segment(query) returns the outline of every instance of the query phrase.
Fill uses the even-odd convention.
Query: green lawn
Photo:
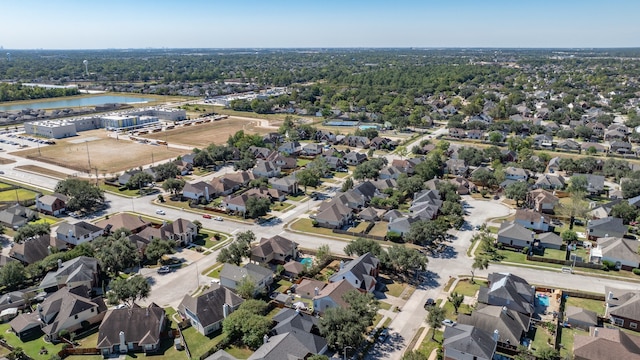
[[[214,269],[207,274],[207,276],[214,278],[220,279],[220,273],[222,269],[223,266],[221,264],[220,266]]]
[[[407,285],[403,283],[399,283],[383,277],[382,279],[385,284],[387,288],[387,295],[391,296],[398,297],[402,294]]]
[[[224,350],[227,352],[232,356],[238,359],[248,359],[253,353],[253,351],[245,347],[240,348],[240,347],[235,346],[231,346],[231,347]]]
[[[526,259],[526,255],[522,252],[503,249],[504,250],[497,250],[498,254],[503,257],[502,261],[508,262],[521,263],[523,264],[528,263]],[[539,263],[545,265],[547,264],[545,263]]]
[[[53,217],[47,216],[43,214],[39,214],[39,219],[30,222],[31,224],[35,224],[46,223],[50,225],[51,225],[55,224],[61,220],[58,219]]]
[[[460,294],[471,297],[475,296],[475,295],[481,286],[487,286],[487,281],[475,279],[473,285],[470,280],[464,280],[460,280],[455,287],[454,291]]]
[[[434,329],[430,329],[424,338],[420,346],[418,351],[428,357],[432,352],[432,351],[441,347],[443,340],[443,332],[435,329],[435,337],[434,335]],[[435,338],[435,341],[431,338]]]
[[[277,285],[276,291],[283,293],[284,293],[289,289],[290,289],[293,284],[290,282],[284,279],[280,279],[280,280],[272,285],[275,288]]]
[[[0,201],[5,201],[16,202],[22,200],[22,201],[31,199],[35,199],[36,193],[30,190],[19,188],[20,189],[15,189],[3,191],[0,191]]]
[[[560,345],[561,343],[560,353],[562,358],[569,358],[569,359],[573,358],[573,352],[574,335],[578,334],[579,335],[587,335],[589,334],[585,331],[578,329],[563,328],[559,331],[561,331],[561,338]]]
[[[105,192],[109,192],[123,196],[132,197],[136,197],[140,195],[138,189],[132,190],[128,189],[122,190],[118,190],[121,188],[120,187],[109,185],[102,183],[98,185],[100,189],[104,190]]]
[[[333,233],[331,229],[324,228],[320,227],[314,227],[311,219],[302,218],[304,219],[299,219],[291,224],[291,228],[298,231],[310,233],[314,233],[324,235],[346,239],[354,239],[354,237],[338,234]]]
[[[348,230],[350,231],[358,233],[364,233],[364,232],[368,226],[368,222],[362,221],[356,227],[352,227]]]
[[[598,315],[603,316],[605,310],[603,301],[573,297],[567,297],[565,304],[565,309],[567,305],[568,306],[573,306],[577,307],[596,312]]]
[[[198,359],[202,355],[217,344],[224,339],[225,335],[221,331],[215,332],[209,336],[205,336],[201,334],[193,327],[186,328],[182,332],[186,343],[189,349],[192,358]]]
[[[390,310],[390,309],[392,305],[383,301],[379,301],[379,307],[382,309],[386,310]]]
[[[535,352],[538,350],[545,348],[552,347],[549,343],[550,340],[553,345],[553,337],[547,330],[540,326],[535,327],[535,336],[533,341],[531,345],[531,349]]]
[[[13,332],[9,331],[10,327],[9,322],[4,324],[0,324],[0,332],[8,344],[14,347],[21,347],[27,355],[34,359],[48,360],[53,354],[57,354],[62,348],[62,343],[55,345],[44,341],[42,337],[26,342],[24,342],[17,337]],[[48,354],[41,355],[40,351],[43,346],[47,350]]]
[[[384,221],[379,221],[372,227],[368,234],[370,235],[379,236],[386,236],[386,235],[388,231],[388,222]]]
[[[303,159],[299,158],[296,160],[296,164],[298,167],[302,167],[311,162],[313,160],[307,159]]]
[[[566,251],[562,250],[550,249],[545,249],[544,256],[545,258],[561,260],[565,260],[566,255]]]
[[[300,195],[292,196],[293,195],[288,195],[287,198],[288,199],[292,201],[294,201],[298,202],[302,200],[303,199],[307,198],[307,195],[303,193],[300,193]]]
[[[272,203],[271,210],[273,211],[277,211],[284,212],[294,207],[295,205],[288,203],[283,203],[277,202],[273,204]]]
[[[226,235],[220,233],[220,241],[216,240],[214,236],[217,233],[212,231],[201,229],[199,234],[196,239],[193,243],[199,246],[202,246],[206,248],[210,248],[220,243],[226,239]]]

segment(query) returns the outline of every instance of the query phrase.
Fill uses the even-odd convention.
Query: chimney
[[[148,308],[147,306],[145,315],[148,317],[149,315],[149,306]]]
[[[507,307],[505,306],[503,306],[501,310],[502,312],[502,314],[506,314],[507,312]]]
[[[495,329],[493,333],[493,340],[497,342],[499,341],[499,330]]]
[[[269,340],[269,337],[266,333],[263,337],[263,344],[267,344]]]
[[[231,312],[231,308],[229,304],[224,303],[223,306],[223,316],[225,319],[229,316]]]
[[[127,348],[124,331],[120,331],[119,334],[119,349],[120,353],[127,353]]]
[[[593,335],[594,337],[598,337],[598,331],[599,331],[597,327],[595,329],[594,327]]]
[[[341,270],[343,269],[345,264],[343,259],[342,261],[341,259],[340,264],[340,270]]]
[[[611,291],[609,291],[608,296],[608,300],[614,299],[613,298],[613,292]]]
[[[315,287],[314,290],[314,296],[318,296],[319,294],[320,289],[317,287]]]
[[[62,263],[62,259],[58,259],[57,263],[58,267],[58,269],[61,269],[63,267]]]
[[[205,186],[205,199],[209,200],[209,191],[208,186]]]

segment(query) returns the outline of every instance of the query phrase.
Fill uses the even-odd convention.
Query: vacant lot
[[[231,117],[229,118],[208,123],[196,124],[188,126],[177,127],[171,130],[144,135],[146,138],[166,141],[171,144],[176,144],[203,148],[212,143],[219,144],[225,144],[229,136],[235,134],[238,130],[243,130],[248,134],[265,134],[274,130],[258,127],[259,122],[239,119]]]
[[[96,130],[92,131],[82,132],[80,136],[59,140],[55,145],[19,151],[13,154],[57,165],[78,171],[87,172],[90,161],[93,174],[97,170],[99,175],[112,174],[151,163],[153,161],[158,161],[171,158],[175,158],[189,152],[185,150],[181,150],[154,145],[142,144],[126,140],[118,140],[107,137],[106,130]],[[89,140],[84,143],[83,139]]]

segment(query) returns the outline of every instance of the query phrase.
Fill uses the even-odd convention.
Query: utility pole
[[[88,146],[88,141],[85,141],[86,149],[88,160],[88,167],[89,169],[88,173],[92,172],[91,171],[91,169],[90,156]]]

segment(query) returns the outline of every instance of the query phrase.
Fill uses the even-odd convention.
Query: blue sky
[[[640,0],[509,0],[425,0],[355,1],[320,0],[312,1],[296,0],[230,0],[225,2],[214,0],[183,0],[179,1],[147,0],[5,0],[0,8],[0,45],[7,49],[81,49],[169,47],[174,48],[369,47],[638,47],[640,36]]]

